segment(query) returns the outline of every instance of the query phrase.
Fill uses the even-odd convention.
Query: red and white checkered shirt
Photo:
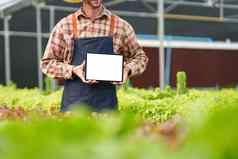
[[[50,77],[55,78],[59,78],[70,79],[72,76],[73,65],[71,65],[73,49],[74,49],[74,42],[75,36],[73,33],[73,25],[72,16],[76,14],[77,20],[77,28],[78,34],[77,38],[96,37],[109,36],[110,32],[112,14],[108,9],[104,8],[101,14],[93,21],[85,15],[81,8],[76,12],[62,19],[54,28],[49,39],[45,52],[41,61],[41,65],[42,71]],[[114,52],[123,55],[125,60],[125,67],[131,70],[131,76],[137,75],[142,73],[145,69],[148,62],[148,58],[142,48],[138,43],[135,34],[134,30],[131,25],[124,20],[117,16],[113,15],[115,18],[115,22],[113,34],[113,44]]]

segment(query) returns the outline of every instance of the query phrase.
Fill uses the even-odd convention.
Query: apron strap
[[[110,36],[113,36],[115,28],[116,20],[116,18],[113,14],[111,17],[111,21],[110,32]]]
[[[76,14],[73,14],[72,17],[73,33],[73,37],[77,38],[78,37],[77,24],[77,18]]]

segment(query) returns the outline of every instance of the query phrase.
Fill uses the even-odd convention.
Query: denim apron
[[[110,82],[104,82],[102,81],[96,84],[90,85],[82,82],[79,77],[74,76],[73,79],[65,80],[64,84],[64,88],[62,100],[61,105],[61,111],[64,112],[69,110],[74,107],[87,106],[93,111],[114,110],[117,106],[117,102],[116,87]],[[82,64],[86,57],[86,53],[96,53],[113,54],[113,37],[112,39],[115,18],[112,16],[111,24],[111,28],[110,35],[107,37],[85,38],[75,38],[74,45],[74,51],[72,61],[72,65],[78,66],[78,65]],[[77,19],[75,15],[73,17],[73,32],[77,31],[77,25],[76,21]],[[75,32],[74,35],[78,35]]]

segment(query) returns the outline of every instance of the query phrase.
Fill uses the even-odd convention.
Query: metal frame
[[[6,0],[0,3],[0,17],[3,18],[6,16],[10,15],[13,12],[21,9],[22,8],[26,7],[30,5],[31,5],[33,0],[7,0],[6,2]]]
[[[165,81],[165,73],[164,62],[165,64],[164,53],[165,47],[178,47],[178,42],[168,42],[164,40],[164,20],[167,19],[190,20],[193,21],[218,22],[229,23],[238,23],[237,15],[229,15],[229,18],[225,14],[225,9],[231,9],[238,10],[238,5],[225,4],[223,0],[204,0],[204,2],[197,2],[185,0],[171,1],[173,0],[135,0],[135,2],[139,1],[143,3],[146,8],[150,10],[150,12],[138,12],[117,10],[113,10],[113,12],[119,15],[124,16],[128,16],[148,18],[153,18],[157,19],[158,23],[158,33],[160,41],[153,41],[140,40],[139,42],[144,46],[155,46],[160,48],[160,85],[161,89],[164,89]],[[10,16],[6,16],[0,11],[1,15],[3,15],[4,21],[4,30],[0,31],[0,35],[4,36],[5,46],[5,65],[6,83],[9,84],[11,80],[10,53],[10,36],[33,37],[37,37],[37,54],[38,62],[40,61],[42,54],[42,38],[49,38],[49,33],[42,33],[41,22],[41,9],[49,10],[50,14],[50,25],[49,30],[52,30],[55,24],[55,11],[57,10],[71,12],[77,10],[77,8],[57,6],[51,6],[42,4],[32,3],[36,10],[36,17],[37,31],[36,33],[28,32],[18,32],[9,30],[9,24]],[[186,6],[203,7],[212,7],[219,8],[219,14],[217,17],[203,16],[195,15],[197,16],[186,15],[172,14],[168,13],[180,5]],[[209,43],[190,42],[186,42],[186,46],[194,47],[207,48],[214,48],[214,42],[211,46]],[[238,44],[216,43],[219,48],[234,49],[238,50]],[[106,3],[105,5],[109,7],[115,5],[122,3],[128,2],[130,0],[115,0]],[[41,71],[38,66],[38,86],[43,89],[43,76]],[[154,8],[150,3],[156,3],[158,9]],[[53,82],[53,88],[56,88],[56,84],[57,83]],[[185,42],[180,42],[179,45],[185,45]]]
[[[238,50],[238,42],[198,42],[188,41],[184,41],[168,40],[170,41],[165,40],[164,43],[164,47],[167,48],[173,48],[190,49],[196,49],[217,50]],[[149,40],[139,39],[138,41],[142,46],[147,47],[160,48],[160,40]]]
[[[158,9],[159,7],[157,14],[158,12],[158,24],[159,22],[158,29],[158,33],[160,41],[159,56],[159,64],[160,68],[159,66],[160,74],[160,88],[162,91],[165,87],[165,62],[164,39],[165,30],[164,27],[164,0],[158,0]]]
[[[37,26],[36,24],[37,36],[37,54],[38,70],[38,85],[40,89],[43,89],[43,75],[40,69],[40,63],[42,56],[42,50],[43,52],[42,45],[42,34],[41,36],[42,32],[41,19],[41,10],[40,6],[37,5],[36,8],[36,22]]]
[[[5,55],[4,53],[5,57],[5,77],[6,83],[7,85],[11,83],[11,70],[10,55],[10,38],[9,29],[10,31],[9,26],[9,21],[11,18],[10,16],[6,16],[5,18],[4,16],[4,31],[5,29],[4,34],[4,49]]]

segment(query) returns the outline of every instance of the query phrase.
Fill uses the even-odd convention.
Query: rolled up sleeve
[[[147,66],[148,62],[148,58],[145,53],[143,49],[139,44],[137,40],[135,32],[131,25],[127,23],[125,23],[124,32],[125,33],[124,38],[124,50],[126,55],[125,58],[125,67],[130,70],[130,77],[141,74],[144,72]]]
[[[64,39],[64,34],[62,26],[63,19],[55,26],[51,34],[43,56],[41,60],[41,68],[43,73],[52,78],[59,79],[69,79],[73,76],[72,75],[73,66],[68,63],[70,62],[65,62],[64,57],[69,53],[67,47],[66,43]]]

